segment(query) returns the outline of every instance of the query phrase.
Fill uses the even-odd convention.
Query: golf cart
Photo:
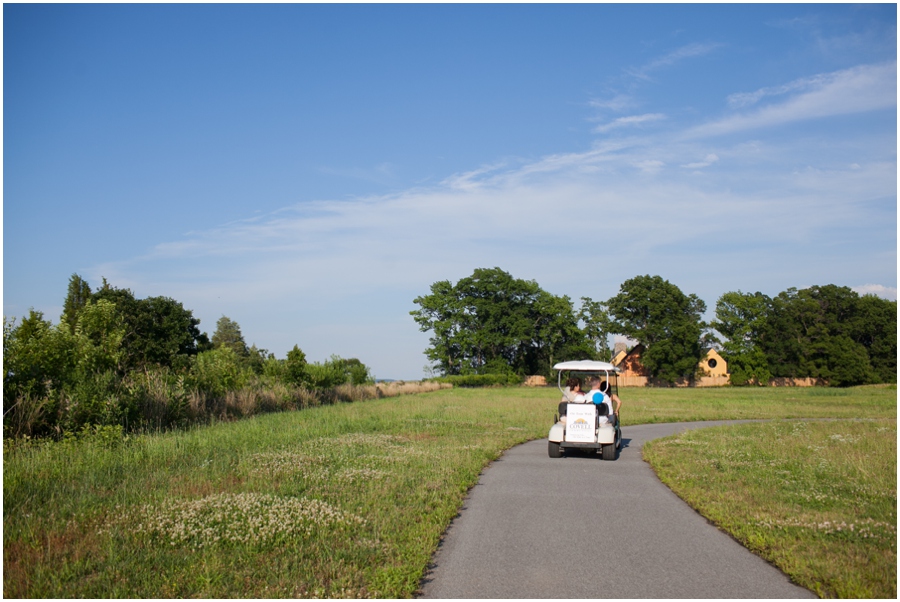
[[[603,419],[607,412],[607,404],[561,402],[554,424],[549,431],[548,453],[551,458],[560,458],[569,450],[586,450],[599,453],[604,460],[616,460],[621,444],[621,431],[619,423],[611,417]],[[595,375],[608,383],[608,394],[618,394],[617,376],[620,370],[608,362],[588,360],[560,362],[552,367],[558,371],[558,386],[565,399],[567,392],[564,388],[565,377],[576,376],[583,378]]]

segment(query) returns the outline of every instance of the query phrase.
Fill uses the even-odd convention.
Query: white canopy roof
[[[581,360],[579,361],[571,361],[561,362],[554,365],[552,369],[563,371],[604,372],[611,372],[618,373],[620,369],[607,362],[591,360]]]

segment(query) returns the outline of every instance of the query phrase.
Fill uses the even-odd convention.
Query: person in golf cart
[[[592,376],[589,380],[591,388],[586,395],[587,401],[597,406],[606,406],[606,410],[599,413],[600,423],[610,422],[615,425],[615,416],[613,411],[612,400],[602,387],[600,378],[596,376]],[[608,385],[606,385],[606,380],[602,382],[608,391]]]
[[[562,402],[583,403],[586,401],[582,387],[582,382],[580,378],[576,377],[569,377],[566,382],[566,387],[563,393]]]
[[[566,407],[567,403],[586,403],[587,399],[582,389],[581,379],[577,377],[569,377],[566,382],[566,387],[563,393],[563,396],[558,408],[561,422],[566,425]]]
[[[610,386],[609,381],[603,381],[600,385],[600,391],[604,393],[610,400],[609,406],[610,410],[610,416],[617,420],[622,402],[618,395],[612,392]],[[614,409],[612,408],[614,403]]]

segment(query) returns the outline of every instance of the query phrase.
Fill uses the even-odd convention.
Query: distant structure
[[[680,379],[675,383],[675,387],[685,387],[692,386],[699,387],[722,386],[730,384],[730,377],[727,370],[727,361],[714,349],[710,348],[705,351],[698,365],[698,376],[693,379]],[[638,387],[652,385],[663,385],[663,382],[653,382],[646,367],[641,363],[641,357],[645,349],[644,345],[638,344],[628,352],[621,351],[615,354],[612,363],[620,368],[619,385],[625,387]]]
[[[627,346],[625,342],[616,342],[614,346],[613,351],[611,363],[614,365],[618,365],[619,362],[627,355],[628,351]]]
[[[709,348],[700,363],[700,370],[704,377],[727,377],[728,373],[727,368],[727,363],[715,349]]]
[[[547,386],[547,382],[544,376],[537,375],[533,375],[527,377],[524,382],[524,386],[539,387]]]

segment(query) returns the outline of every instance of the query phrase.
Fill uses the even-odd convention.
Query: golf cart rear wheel
[[[563,451],[560,447],[560,444],[557,442],[549,441],[548,446],[548,453],[550,458],[559,458],[563,456]]]
[[[604,445],[602,448],[602,456],[603,460],[615,460],[617,456],[617,451],[615,442],[612,444]]]

